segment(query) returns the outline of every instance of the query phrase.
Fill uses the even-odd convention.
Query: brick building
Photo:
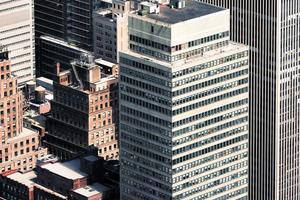
[[[11,171],[1,174],[0,179],[1,184],[0,189],[1,196],[6,199],[14,199],[29,200],[33,200],[34,192],[33,193],[34,184],[31,180],[36,177],[35,173],[32,171],[25,173],[18,172],[14,171]]]
[[[69,197],[60,194],[52,190],[38,184],[35,184],[34,187],[34,200],[67,200],[68,198]]]
[[[107,198],[106,192],[110,191],[109,190],[109,188],[102,185],[98,183],[93,183],[95,184],[81,188],[78,189],[71,192],[70,197],[71,200],[96,200],[103,199]]]
[[[101,71],[100,67],[96,65],[92,56],[86,55],[79,60],[72,63],[73,70],[61,71],[58,63],[57,68],[57,78],[54,82],[53,87],[53,100],[51,103],[51,115],[47,121],[47,133],[43,141],[51,153],[56,155],[63,159],[68,159],[83,151],[90,146],[95,146],[98,150],[98,155],[107,159],[118,159],[118,129],[117,125],[118,107],[118,65],[111,65],[111,70],[105,70]],[[110,71],[110,74],[106,73],[108,71]]]
[[[38,166],[37,166],[36,170],[38,175],[37,179],[37,183],[48,188],[49,189],[53,190],[63,195],[68,195],[69,191],[78,189],[87,185],[87,182],[88,174],[84,173],[85,172],[80,171],[80,159],[76,159],[63,163],[58,162],[54,163],[48,163],[44,165]]]
[[[23,128],[23,96],[21,92],[17,88],[17,78],[12,75],[11,70],[11,63],[8,58],[8,54],[5,50],[0,50],[0,129],[1,133],[0,156],[0,172],[3,172],[11,170],[27,170],[35,167],[36,158],[47,154],[47,150],[39,147],[39,140],[38,133],[35,131],[27,128]]]
[[[114,190],[118,188],[118,184],[113,183],[104,178],[104,174],[110,174],[103,166],[104,162],[108,162],[95,156],[89,155],[90,156],[85,156],[64,162],[59,162],[54,158],[49,156],[39,160],[35,171],[21,172],[12,171],[4,173],[0,175],[0,196],[6,199],[33,200],[113,200],[118,199],[118,195],[114,196],[120,192]]]

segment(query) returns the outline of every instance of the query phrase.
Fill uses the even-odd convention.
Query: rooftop
[[[36,113],[36,112],[32,110],[28,110],[24,112],[24,121],[31,122],[31,123],[36,125],[40,125],[44,126],[45,125],[46,117],[42,115]]]
[[[53,85],[53,80],[43,77],[39,77],[35,80],[37,80],[37,82],[43,82]]]
[[[100,193],[102,193],[108,190],[109,190],[109,188],[103,185],[98,183],[94,183],[94,184],[81,188],[74,190],[74,192],[81,195],[86,197],[90,197]]]
[[[48,41],[52,43],[57,44],[57,45],[66,47],[70,49],[71,49],[84,53],[89,54],[90,52],[75,46],[70,43],[64,42],[66,41],[61,40],[48,36],[41,36],[40,38],[43,40]]]
[[[224,10],[225,9],[215,6],[204,3],[198,2],[194,0],[186,0],[185,3],[186,3],[184,8],[179,9],[171,8],[170,6],[166,5],[161,5],[159,14],[148,14],[146,15],[148,18],[156,20],[161,22],[170,24],[174,24],[189,20],[203,16],[207,15]]]
[[[42,157],[38,158],[37,159],[37,164],[53,163],[58,162],[59,159],[55,156],[51,154],[49,154]]]
[[[95,59],[95,63],[99,65],[100,66],[104,65],[103,66],[111,67],[111,68],[115,65],[117,64],[101,59],[100,57],[99,59]]]
[[[6,176],[10,179],[25,185],[28,187],[33,186],[34,184],[34,182],[32,180],[37,177],[36,173],[34,171],[30,171],[25,173],[17,172],[13,173],[13,174]]]
[[[98,10],[97,10],[93,13],[97,14],[97,16],[107,17],[107,18],[111,19],[113,15],[111,10],[109,9],[100,9]]]
[[[64,196],[54,191],[39,184],[34,184],[35,187],[40,189],[41,190],[42,190],[55,196],[59,198],[60,199],[68,199],[67,196]]]
[[[23,131],[18,135],[14,137],[9,138],[7,141],[8,143],[13,142],[17,140],[22,139],[27,137],[36,135],[37,136],[38,134],[36,130],[35,132],[35,130],[23,127]]]
[[[25,83],[27,84],[25,85],[35,85],[37,84],[33,81],[29,81]]]
[[[90,161],[90,162],[94,162],[98,160],[99,160],[99,158],[95,156],[92,155],[84,157],[84,159]]]
[[[40,92],[45,92],[45,88],[41,86],[39,86],[34,90]]]
[[[45,100],[49,100],[47,101],[52,100],[53,100],[53,94],[46,94],[45,98],[47,99]]]
[[[79,179],[88,176],[87,174],[81,171],[80,170],[80,161],[79,159],[75,159],[67,162],[59,163],[61,162],[54,163],[50,163],[40,166],[43,168],[48,170],[53,173],[65,178],[74,180],[77,179]]]
[[[7,176],[7,178],[8,178],[22,184],[26,185],[28,187],[34,186],[50,193],[55,195],[61,199],[66,199],[68,198],[64,196],[49,189],[34,182],[34,180],[37,176],[38,175],[34,172],[36,171],[31,170],[31,171],[25,173],[17,172],[14,173]]]

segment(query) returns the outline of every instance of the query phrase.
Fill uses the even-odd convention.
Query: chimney
[[[59,75],[60,71],[60,65],[59,61],[56,65],[56,75]]]
[[[118,76],[119,72],[119,67],[116,63],[116,65],[113,65],[112,70],[112,75],[117,76]]]
[[[99,66],[95,65],[94,67],[88,70],[89,74],[89,81],[90,83],[94,83],[100,81],[101,79],[101,71]]]

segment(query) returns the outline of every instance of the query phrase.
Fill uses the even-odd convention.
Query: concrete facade
[[[18,77],[18,84],[22,86],[28,81],[32,80],[35,75],[35,45],[34,34],[33,11],[33,0],[21,0],[17,1],[13,0],[6,0],[0,2],[0,18],[3,20],[0,20],[0,46],[4,45],[8,50],[10,52],[9,57],[11,61],[12,68],[12,72]]]
[[[114,63],[119,63],[119,52],[126,49],[128,45],[128,18],[127,20],[128,15],[131,10],[131,1],[125,1],[115,0],[112,4],[112,8],[96,10],[93,15],[93,34],[94,32],[93,41],[94,53],[97,59],[99,57]]]
[[[299,132],[300,122],[299,116],[300,110],[300,88],[298,87],[300,71],[299,43],[300,37],[298,33],[300,28],[299,20],[300,16],[300,5],[298,0],[264,0],[266,1],[254,0],[250,1],[244,0],[198,0],[200,1],[227,8],[231,10],[231,37],[234,41],[251,46],[250,57],[250,79],[249,83],[250,93],[250,104],[249,127],[250,136],[249,145],[249,199],[283,200],[300,199],[300,178],[300,167],[299,152],[300,136]]]
[[[248,193],[248,47],[230,41],[230,18],[229,11],[213,6],[188,0],[183,2],[175,1],[171,5],[160,5],[148,2],[141,3],[137,12],[129,15],[129,49],[120,53],[120,160],[121,168],[120,187],[122,200],[154,200],[239,199],[248,199]]]

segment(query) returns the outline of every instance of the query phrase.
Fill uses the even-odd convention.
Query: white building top
[[[48,84],[53,85],[53,80],[43,77],[39,77],[35,80],[37,80],[37,82],[43,82]]]
[[[48,170],[53,173],[65,178],[73,180],[83,178],[89,175],[81,171],[80,170],[80,162],[79,158],[74,160],[62,163],[58,162],[59,163],[50,163],[40,166],[43,168]]]
[[[98,183],[93,183],[95,184],[91,185],[81,188],[74,190],[74,193],[76,193],[83,196],[88,197],[90,197],[104,192],[109,190],[109,188],[103,185]]]
[[[28,187],[35,185],[33,184],[35,183],[31,180],[37,177],[36,173],[34,171],[30,171],[25,173],[17,172],[16,172],[12,174],[7,176],[10,179],[25,185]]]
[[[95,62],[96,64],[102,66],[100,65],[104,66],[111,67],[111,68],[115,65],[117,64],[101,59],[96,59]]]
[[[159,12],[151,12],[155,4],[150,2],[144,2],[140,3],[140,10],[144,9],[148,11],[149,12],[142,15],[153,20],[168,24],[174,24],[190,20],[218,12],[224,10],[223,8],[208,4],[199,2],[192,0],[185,0],[185,6],[182,8],[178,9],[174,8],[173,9],[171,5],[160,5],[159,8]],[[148,10],[151,6],[151,10]]]

